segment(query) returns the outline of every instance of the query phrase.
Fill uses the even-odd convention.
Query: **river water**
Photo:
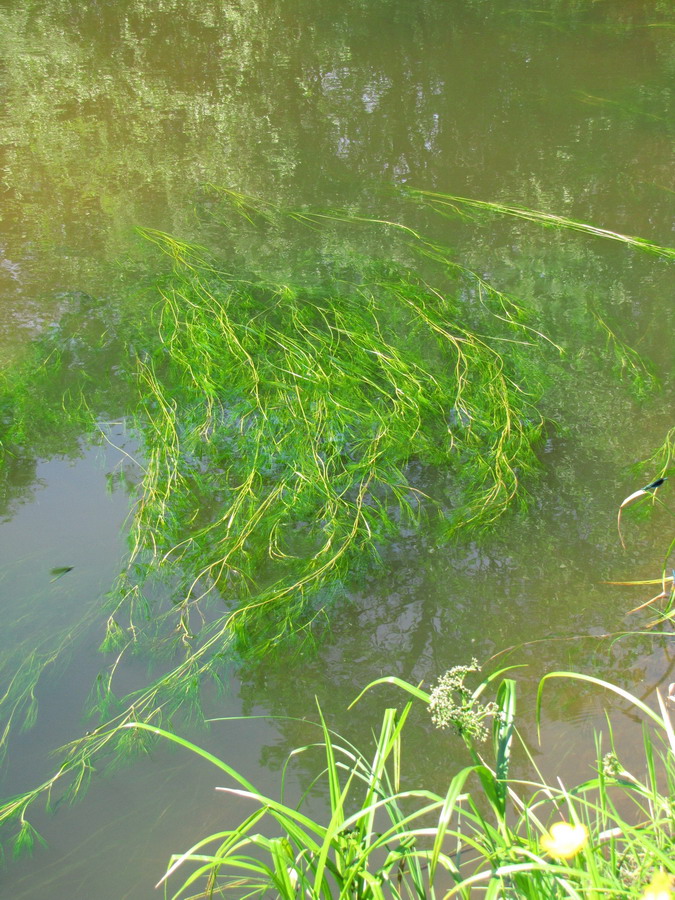
[[[499,0],[119,0],[84,4],[63,0],[4,0],[0,5],[0,354],[7,367],[23,357],[30,342],[87,297],[104,304],[151,266],[134,228],[142,225],[189,238],[197,234],[196,211],[210,183],[289,205],[386,211],[393,189],[405,186],[539,209],[673,246],[675,25],[671,3],[654,0],[556,0],[507,4]],[[620,337],[650,361],[662,386],[646,398],[631,392],[626,371],[607,365],[587,374],[579,357],[575,392],[549,393],[544,412],[555,422],[541,451],[541,472],[527,487],[532,497],[528,515],[506,515],[491,535],[439,546],[423,532],[403,535],[383,551],[385,566],[366,576],[347,602],[333,609],[330,631],[304,658],[232,669],[224,696],[206,696],[210,714],[292,716],[215,724],[196,738],[272,794],[290,749],[309,740],[316,696],[337,728],[367,740],[373,720],[391,694],[372,695],[351,713],[345,710],[364,684],[384,674],[430,683],[452,665],[495,657],[527,665],[520,676],[524,732],[534,739],[533,719],[525,711],[541,674],[559,667],[612,678],[645,698],[672,679],[673,653],[668,639],[651,635],[605,638],[650,620],[626,615],[652,588],[622,589],[601,582],[659,577],[671,532],[665,512],[625,523],[625,551],[615,529],[620,500],[643,484],[628,468],[653,453],[673,423],[673,265],[616,244],[494,217],[479,221],[451,220],[443,237],[463,263],[548,312],[556,342],[573,344],[583,310],[600,308]],[[32,730],[11,732],[3,781],[3,796],[33,787],[53,771],[52,751],[89,728],[82,712],[101,663],[102,601],[123,561],[130,496],[113,474],[129,464],[135,441],[121,420],[103,424],[109,442],[93,447],[76,435],[63,447],[44,439],[14,463],[0,503],[1,679],[6,687],[31,653],[61,652],[37,684],[38,716]],[[213,794],[220,775],[178,753],[163,749],[94,781],[82,802],[31,817],[49,845],[8,865],[1,896],[17,898],[150,898],[170,854],[234,819],[243,808]],[[593,757],[593,729],[604,721],[597,691],[561,683],[546,695],[542,766],[568,779],[586,777]],[[423,727],[410,752],[410,775],[440,789],[462,751],[453,737],[432,745]],[[628,753],[642,740],[634,720],[617,710],[617,725]],[[135,657],[119,675],[129,690],[146,676],[150,661]],[[310,771],[298,768],[292,786],[301,791],[309,783]],[[104,353],[94,380],[115,363]]]

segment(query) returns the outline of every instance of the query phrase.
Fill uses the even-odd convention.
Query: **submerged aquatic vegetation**
[[[617,527],[621,544],[625,549],[625,544],[621,526],[623,510],[644,499],[648,498],[661,509],[667,511],[671,516],[675,516],[673,510],[658,495],[668,480],[673,454],[673,439],[675,429],[670,429],[662,445],[646,460],[635,468],[639,472],[652,465],[662,473],[659,477],[627,496],[620,504],[617,516]],[[659,585],[661,589],[659,593],[629,610],[630,614],[638,612],[662,600],[667,601],[655,620],[648,624],[648,629],[668,621],[672,621],[675,616],[673,609],[675,602],[675,572],[673,556],[675,549],[675,535],[670,541],[663,558],[663,564],[660,578],[623,581],[607,581],[608,584],[627,586]]]
[[[636,468],[639,472],[649,471],[659,473],[661,477],[667,476],[669,472],[674,471],[673,463],[675,460],[675,425],[667,433],[661,445],[645,460],[640,463]]]
[[[418,198],[440,213],[456,215],[465,207],[480,212],[487,212],[517,218],[547,227],[574,231],[622,243],[630,247],[670,260],[675,260],[675,248],[661,245],[645,239],[598,227],[566,217],[521,206],[484,201],[436,192],[420,190],[411,190],[411,195]]]
[[[625,550],[625,545],[621,529],[621,521],[622,511],[631,504],[640,499],[648,496],[655,499],[656,492],[664,483],[667,480],[666,477],[660,477],[649,484],[635,491],[625,498],[620,504],[617,516],[617,528],[621,543]]]
[[[501,296],[480,285],[480,333],[465,310],[469,276],[441,290],[411,270],[365,260],[357,270],[332,272],[315,284],[243,279],[227,274],[197,248],[181,246],[164,234],[148,233],[175,261],[175,273],[160,286],[159,331],[162,353],[138,363],[144,403],[139,425],[148,436],[141,500],[135,516],[132,564],[149,556],[151,565],[186,572],[181,612],[194,619],[202,599],[215,586],[229,609],[231,624],[264,646],[304,627],[327,599],[318,595],[332,582],[344,581],[357,560],[377,556],[377,547],[403,527],[416,524],[424,509],[440,511],[446,537],[458,529],[484,526],[494,521],[516,495],[521,474],[535,465],[534,447],[543,426],[533,402],[541,389],[532,376],[532,340],[524,337],[519,321],[504,320]],[[433,494],[424,477],[424,466],[442,472]]]
[[[325,213],[289,213],[229,192],[228,197],[263,242],[269,235],[273,256],[284,244],[277,232],[288,223],[306,233],[306,252],[296,265],[258,265],[148,229],[142,233],[173,266],[155,285],[154,329],[138,327],[123,371],[136,396],[134,427],[142,446],[129,563],[110,596],[103,651],[115,653],[111,666],[97,678],[92,700],[102,723],[71,744],[56,775],[0,808],[0,822],[24,819],[30,805],[65,781],[75,795],[100,757],[145,748],[128,724],[142,721],[156,729],[182,708],[198,709],[201,687],[208,678],[220,681],[224,664],[237,653],[254,657],[294,640],[301,646],[363,565],[374,565],[385,542],[426,520],[438,541],[491,525],[522,494],[521,479],[537,466],[536,448],[544,426],[537,405],[558,350],[524,306],[454,260],[448,250],[408,226],[382,219]],[[143,651],[166,666],[154,680],[121,699],[116,696],[115,677],[127,653]],[[344,235],[358,226],[383,230],[402,239],[391,259],[384,261],[354,250]],[[3,432],[20,444],[13,426]]]
[[[364,564],[377,564],[379,548],[399,532],[416,528],[422,516],[435,524],[437,540],[492,524],[517,496],[522,476],[534,467],[543,420],[535,407],[544,376],[537,353],[556,351],[526,320],[526,311],[478,276],[459,267],[426,241],[418,243],[426,268],[320,247],[299,265],[294,278],[233,273],[220,256],[156,231],[143,232],[171,262],[174,269],[156,283],[155,336],[143,322],[118,349],[131,345],[133,357],[119,367],[124,384],[136,390],[135,430],[142,447],[129,563],[110,596],[106,632],[101,649],[115,654],[110,668],[98,677],[91,699],[102,724],[68,746],[62,765],[51,778],[0,808],[0,821],[24,820],[30,804],[65,782],[74,797],[98,762],[140,747],[123,725],[138,718],[158,726],[180,709],[197,709],[204,682],[222,677],[223,666],[236,652],[259,655],[292,638],[302,642]],[[164,661],[166,670],[130,696],[117,698],[114,679],[126,654],[141,651]],[[7,390],[9,414],[3,432],[6,446],[21,451],[31,419],[29,390],[23,408]],[[75,404],[69,387],[62,390],[62,404],[75,406],[80,420],[98,409],[81,389]],[[66,363],[81,343],[67,335],[61,343]],[[86,378],[88,365],[75,367]]]

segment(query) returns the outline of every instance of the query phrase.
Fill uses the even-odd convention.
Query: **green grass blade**
[[[508,205],[422,190],[411,190],[411,195],[426,201],[440,211],[451,211],[457,205],[517,218],[545,226],[571,230],[619,242],[634,248],[673,260],[675,259],[675,248],[659,245],[647,240],[598,227],[562,216],[543,212],[516,205]]]
[[[374,687],[381,684],[392,684],[400,688],[410,694],[414,697],[421,700],[428,705],[431,696],[426,692],[404,680],[394,676],[387,676],[373,681],[368,684],[351,703],[347,709],[353,708],[363,696],[363,695]]]
[[[465,783],[470,774],[476,770],[472,765],[461,770],[451,781],[442,806],[437,827],[429,865],[429,880],[433,884],[437,866],[451,818]]]
[[[545,682],[552,678],[568,678],[574,680],[584,681],[610,691],[628,701],[661,728],[665,730],[665,726],[663,720],[641,700],[626,690],[601,679],[586,674],[561,671],[546,674],[539,683],[536,704],[536,712],[537,724],[539,728],[543,689]]]

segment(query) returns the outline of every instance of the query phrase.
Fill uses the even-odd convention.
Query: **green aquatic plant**
[[[638,464],[633,470],[637,473],[641,473],[646,471],[655,472],[661,477],[665,477],[671,472],[675,471],[673,464],[675,460],[675,427],[671,427],[667,433],[663,441],[649,457]]]
[[[0,820],[24,822],[31,803],[67,784],[66,796],[75,797],[95,767],[139,748],[122,726],[138,718],[159,727],[182,709],[198,711],[203,683],[222,678],[223,666],[237,654],[261,655],[283,642],[304,642],[327,616],[327,609],[366,564],[377,565],[378,547],[425,518],[440,540],[491,525],[519,494],[521,479],[535,467],[542,422],[535,403],[541,389],[538,349],[556,353],[515,302],[472,273],[455,265],[436,247],[424,273],[402,262],[376,260],[351,251],[332,255],[322,248],[290,279],[234,275],[218,255],[158,232],[143,232],[171,261],[174,270],[155,284],[154,334],[145,324],[129,331],[128,323],[102,334],[103,349],[132,347],[135,355],[115,368],[126,388],[136,392],[134,427],[139,440],[137,501],[132,515],[130,560],[109,599],[102,651],[114,654],[110,667],[97,678],[91,701],[101,724],[67,747],[61,766],[46,782],[2,805]],[[54,334],[53,372],[45,375],[66,410],[72,405],[93,434],[101,407],[87,398],[86,379],[91,367],[83,335]],[[5,445],[19,453],[30,442],[31,392],[8,379]],[[122,699],[116,696],[115,677],[127,654],[147,652],[164,669],[148,684]],[[50,434],[57,441],[67,422],[56,416]],[[419,249],[428,255],[431,244],[419,241]],[[76,372],[77,402],[69,374]],[[274,228],[279,213],[266,215]]]
[[[101,723],[67,747],[61,766],[51,778],[0,807],[0,822],[24,821],[32,803],[66,785],[67,796],[75,796],[97,764],[143,748],[127,728],[134,721],[161,728],[181,710],[199,711],[200,690],[209,679],[219,683],[227,661],[305,645],[364,566],[378,565],[379,547],[423,521],[437,542],[492,526],[513,502],[525,499],[522,482],[537,466],[536,449],[545,425],[537,405],[552,365],[559,379],[560,350],[543,332],[532,312],[412,227],[382,218],[284,210],[224,191],[243,219],[256,247],[270,243],[257,267],[241,258],[241,240],[228,257],[228,236],[211,227],[213,251],[149,229],[142,235],[162,252],[157,269],[171,268],[142,299],[154,297],[152,328],[146,314],[126,341],[124,327],[98,337],[122,359],[120,380],[135,393],[133,426],[140,445],[129,563],[109,597],[101,649],[114,657],[93,688],[92,702]],[[160,670],[153,679],[127,696],[117,697],[116,675],[130,653],[145,653]],[[285,244],[283,228],[301,228],[306,247],[294,262],[285,259],[276,273],[270,260]],[[362,253],[364,228],[385,236],[393,257],[385,261]],[[12,414],[3,433],[6,446],[20,447],[30,438],[11,423],[30,423],[30,416]],[[95,429],[95,407],[87,401],[76,404]],[[83,346],[73,339],[63,342],[64,352]]]
[[[675,515],[667,502],[663,501],[659,495],[666,486],[673,456],[675,429],[670,429],[662,445],[644,461],[633,469],[638,473],[644,471],[648,466],[661,473],[659,477],[627,496],[620,504],[617,516],[617,528],[622,547],[626,548],[621,527],[622,513],[627,508],[646,499],[651,501],[652,506],[658,505],[659,509],[668,512],[671,516]],[[610,581],[606,583],[621,586],[636,586],[659,585],[661,589],[659,593],[629,610],[629,614],[637,613],[663,600],[666,604],[659,612],[656,619],[648,624],[647,628],[652,628],[674,618],[675,592],[675,568],[673,568],[673,553],[675,549],[675,536],[670,541],[663,558],[663,563],[660,578],[623,581]]]
[[[661,245],[645,239],[598,227],[563,216],[532,209],[523,206],[484,201],[443,193],[421,190],[411,190],[409,194],[443,215],[461,215],[465,208],[477,211],[517,218],[546,227],[573,231],[621,243],[635,249],[670,260],[675,260],[675,248]]]
[[[256,621],[271,643],[305,626],[317,612],[313,601],[330,581],[344,580],[358,559],[377,556],[377,544],[434,509],[441,513],[445,535],[493,523],[516,495],[522,474],[536,466],[534,448],[543,424],[534,404],[539,392],[531,359],[536,344],[517,321],[504,318],[502,296],[479,283],[480,312],[473,320],[463,309],[470,276],[440,289],[409,269],[364,260],[357,270],[336,272],[315,284],[239,279],[218,266],[201,251],[155,232],[146,234],[176,261],[174,274],[159,287],[158,326],[162,352],[138,363],[143,402],[140,427],[148,437],[141,498],[134,518],[132,564],[150,554],[150,566],[189,572],[180,613],[194,618],[200,601],[215,587],[228,600],[230,623],[257,641]],[[444,474],[434,496],[422,474],[430,465]]]
[[[596,312],[594,317],[601,332],[605,338],[606,349],[608,356],[614,357],[615,369],[619,377],[628,379],[631,383],[637,396],[643,398],[657,387],[657,380],[652,369],[638,352],[619,337],[606,321]]]

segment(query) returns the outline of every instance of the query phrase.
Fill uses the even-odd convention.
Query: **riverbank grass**
[[[518,732],[516,718],[516,682],[501,669],[472,689],[465,684],[476,664],[451,669],[430,692],[390,676],[371,683],[366,691],[384,683],[397,686],[413,698],[400,709],[386,708],[371,748],[364,752],[331,731],[319,708],[316,742],[292,750],[287,765],[300,755],[316,757],[313,787],[329,799],[322,818],[306,809],[306,796],[295,806],[282,799],[265,796],[239,772],[184,739],[141,722],[126,727],[148,731],[210,761],[226,781],[220,788],[224,805],[230,796],[250,801],[251,813],[237,825],[199,840],[185,852],[174,854],[160,883],[172,900],[212,897],[273,895],[284,898],[424,898],[476,897],[533,900],[545,898],[632,898],[663,900],[675,895],[675,733],[666,703],[657,691],[657,711],[623,689],[593,677],[554,671],[539,684],[539,703],[550,678],[580,679],[626,700],[643,720],[644,760],[639,774],[624,769],[610,729],[604,739],[598,734],[596,773],[589,779],[569,787],[558,780],[544,780],[534,763],[534,755]],[[404,731],[425,726],[411,723],[412,703],[423,704],[437,725],[454,729],[465,741],[469,763],[450,777],[444,793],[409,783]],[[519,777],[513,772],[512,751],[518,746],[529,760],[529,774]],[[448,736],[438,732],[428,740],[446,742]],[[491,742],[486,732],[486,720],[491,720]]]

